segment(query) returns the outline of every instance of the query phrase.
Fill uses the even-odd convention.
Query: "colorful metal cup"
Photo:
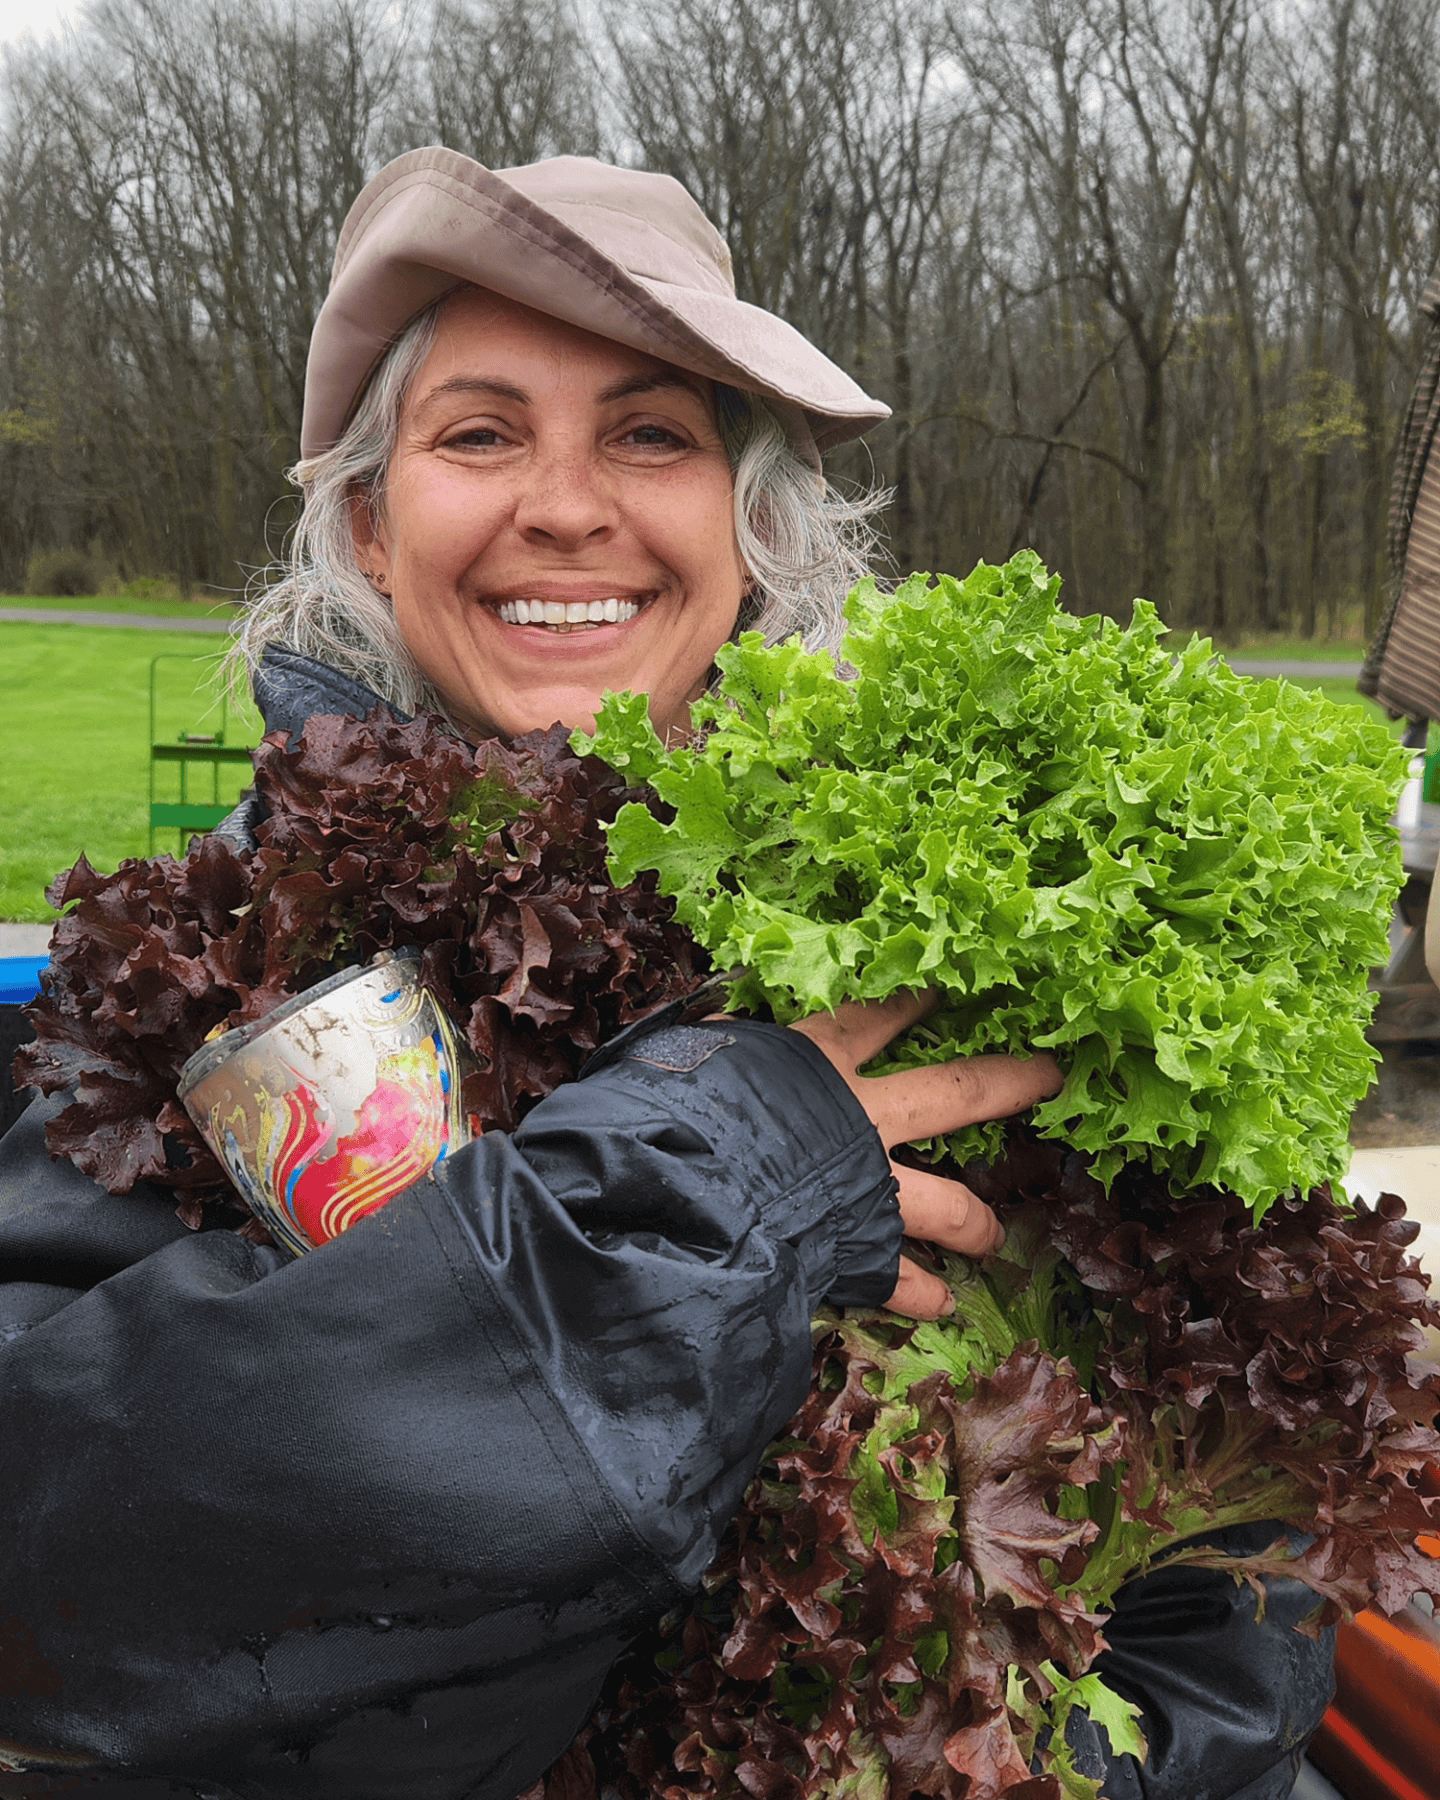
[[[379,955],[368,967],[350,967],[284,1004],[260,1021],[227,1032],[196,1051],[182,1069],[179,1098],[249,1206],[279,1240],[299,1254],[324,1243],[425,1175],[433,1165],[478,1133],[462,1106],[461,1089],[468,1058],[447,1016],[420,981],[418,952],[403,951]]]

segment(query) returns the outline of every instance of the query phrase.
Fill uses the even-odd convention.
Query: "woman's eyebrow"
[[[604,404],[653,392],[671,389],[683,389],[696,392],[696,379],[674,370],[660,370],[621,378],[601,390],[596,399]],[[507,381],[477,376],[455,375],[441,382],[427,392],[419,404],[423,406],[434,400],[453,393],[475,393],[508,400],[522,405],[529,404],[533,397],[529,391]]]
[[[421,406],[450,393],[476,393],[509,400],[522,404],[528,404],[532,397],[529,392],[511,383],[495,379],[457,375],[447,379],[428,391],[419,402]]]
[[[697,379],[676,370],[661,370],[653,373],[640,374],[620,379],[600,391],[598,398],[602,404],[662,390],[679,388],[697,392]]]

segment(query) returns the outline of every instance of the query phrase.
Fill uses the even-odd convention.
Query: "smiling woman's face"
[[[734,532],[731,472],[717,426],[711,384],[697,376],[479,290],[467,289],[443,306],[432,348],[408,391],[377,525],[358,501],[352,516],[360,563],[392,596],[398,628],[419,665],[461,721],[483,732],[517,733],[554,724],[590,725],[605,689],[648,692],[652,719],[662,734],[683,730],[718,649],[733,630],[746,581]]]

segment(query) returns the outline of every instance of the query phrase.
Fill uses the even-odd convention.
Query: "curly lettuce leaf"
[[[984,1051],[1053,1049],[1068,1073],[1063,1093],[1037,1109],[1042,1130],[1093,1154],[1102,1181],[1137,1156],[1184,1188],[1210,1182],[1236,1190],[1260,1213],[1278,1197],[1344,1173],[1349,1115],[1372,1081],[1367,971],[1386,960],[1389,911],[1402,874],[1391,816],[1407,758],[1380,724],[1285,682],[1236,676],[1197,638],[1171,653],[1155,609],[1137,600],[1130,627],[1061,611],[1058,581],[1027,551],[1000,568],[982,564],[965,580],[916,574],[889,596],[867,581],[851,595],[842,656],[858,673],[847,680],[830,654],[747,636],[720,651],[721,688],[696,706],[697,741],[667,752],[634,698],[608,699],[585,749],[650,785],[674,818],[629,805],[610,828],[611,874],[623,883],[650,869],[718,966],[742,968],[731,1004],[770,1007],[781,1020],[923,984],[940,989],[944,1006],[886,1059],[898,1067]],[[989,1142],[970,1133],[947,1145],[962,1160]]]

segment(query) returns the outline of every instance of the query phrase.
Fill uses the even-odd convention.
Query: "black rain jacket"
[[[626,1642],[693,1590],[766,1447],[803,1400],[810,1372],[809,1320],[818,1303],[878,1304],[894,1285],[900,1237],[893,1179],[874,1128],[823,1056],[799,1034],[741,1020],[695,1026],[666,1019],[628,1031],[509,1135],[489,1134],[334,1241],[298,1260],[220,1230],[191,1234],[154,1190],[114,1199],[44,1149],[43,1124],[62,1102],[35,1102],[0,1148],[0,1767],[51,1773],[0,1774],[0,1800],[60,1791],[143,1800],[173,1792],[257,1800],[511,1800],[565,1748]],[[1226,1579],[1180,1571],[1133,1586],[1114,1624],[1106,1676],[1145,1707],[1153,1757],[1139,1771],[1079,1720],[1077,1749],[1118,1800],[1281,1800],[1329,1693],[1329,1653],[1285,1629],[1310,1603],[1292,1583],[1274,1583],[1267,1623]],[[301,658],[273,656],[260,692],[272,725],[297,729],[311,710],[367,712],[374,697]]]

